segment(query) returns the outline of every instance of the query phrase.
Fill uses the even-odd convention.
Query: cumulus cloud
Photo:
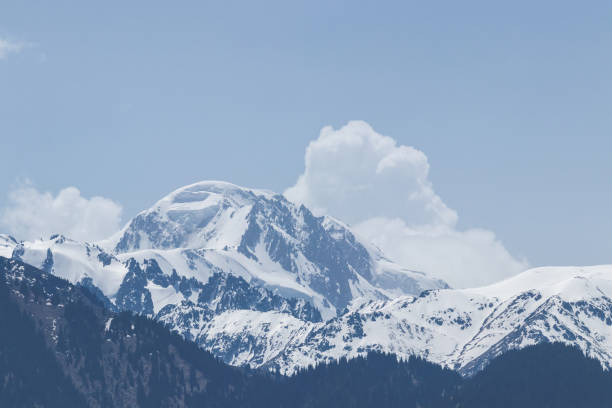
[[[23,43],[19,43],[15,42],[5,39],[0,38],[0,59],[6,58],[10,53],[16,53],[20,51],[24,48],[25,45]]]
[[[323,128],[318,139],[311,142],[307,148],[305,158],[305,170],[295,185],[284,193],[291,200],[305,204],[316,212],[337,215],[347,222],[355,223],[374,217],[383,215],[392,218],[400,217],[411,225],[434,224],[455,224],[458,215],[446,206],[435,193],[428,179],[429,167],[427,157],[419,150],[406,146],[400,146],[391,138],[377,134],[366,122],[354,121],[338,130],[328,127]]]
[[[330,214],[352,224],[355,231],[378,246],[391,258],[407,267],[445,279],[451,286],[460,287],[475,286],[490,283],[527,269],[527,261],[514,258],[492,232],[480,229],[460,231],[456,227],[458,216],[436,193],[429,179],[429,163],[426,155],[413,147],[398,145],[395,139],[376,133],[367,122],[353,121],[338,130],[326,126],[315,140],[306,148],[304,173],[299,177],[295,185],[285,191],[286,198],[304,204],[319,214]]]
[[[107,198],[101,197],[84,198],[76,187],[63,188],[56,196],[49,192],[41,192],[30,185],[24,185],[10,192],[8,196],[8,204],[0,214],[0,225],[9,233],[20,239],[27,239],[48,238],[51,234],[60,233],[77,240],[92,241],[106,238],[120,229],[122,206]]]

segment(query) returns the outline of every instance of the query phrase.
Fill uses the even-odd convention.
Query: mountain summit
[[[385,258],[381,251],[358,237],[346,225],[328,216],[316,217],[306,207],[293,204],[281,195],[266,191],[240,187],[226,182],[204,181],[181,188],[171,193],[132,219],[123,229],[110,239],[97,243],[80,243],[58,235],[46,240],[18,243],[7,238],[3,240],[4,252],[13,244],[12,255],[46,271],[53,272],[74,283],[89,284],[99,289],[112,304],[153,316],[166,306],[190,302],[196,304],[199,291],[215,273],[231,275],[241,279],[251,287],[288,299],[297,299],[316,308],[324,318],[333,317],[356,300],[384,300],[403,294],[418,294],[425,290],[448,287],[444,282],[401,267]]]

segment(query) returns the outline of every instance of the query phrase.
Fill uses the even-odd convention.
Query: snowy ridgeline
[[[60,236],[32,242],[19,242],[7,236],[0,236],[0,256],[16,258],[76,284],[90,288],[112,310],[128,310],[155,318],[232,364],[274,368],[289,374],[299,367],[374,350],[393,352],[401,356],[418,355],[468,374],[475,371],[506,350],[547,341],[559,341],[576,345],[608,367],[612,350],[612,267],[566,268],[544,268],[532,270],[501,283],[478,289],[451,290],[444,282],[401,267],[386,259],[379,250],[360,239],[345,225],[329,217],[315,217],[305,206],[297,207],[279,195],[218,182],[202,182],[179,189],[135,217],[118,235],[99,243],[82,243]]]

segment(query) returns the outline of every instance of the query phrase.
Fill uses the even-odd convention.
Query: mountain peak
[[[194,183],[175,190],[156,203],[153,208],[160,207],[164,207],[168,205],[174,205],[185,208],[190,208],[189,203],[203,203],[211,200],[223,198],[238,205],[244,205],[253,201],[256,196],[263,196],[269,198],[275,195],[274,193],[266,190],[254,189],[243,187],[224,181],[219,181],[207,180]]]
[[[160,249],[193,248],[220,249],[240,246],[240,239],[247,226],[247,216],[254,205],[267,200],[286,201],[283,196],[264,190],[245,188],[228,182],[218,181],[202,181],[179,188],[165,196],[150,208],[138,214],[126,227],[110,240],[110,246],[106,241],[105,246],[119,253],[142,249]]]
[[[116,235],[91,247],[104,253],[92,258],[86,244],[82,251],[86,256],[75,265],[94,263],[93,269],[110,266],[114,268],[113,259],[123,262],[132,257],[141,263],[153,259],[157,261],[165,274],[172,275],[175,271],[186,278],[206,282],[216,270],[242,277],[251,284],[268,288],[284,296],[300,298],[312,303],[326,319],[331,317],[358,298],[384,299],[403,294],[419,294],[422,290],[447,287],[446,283],[403,268],[385,259],[380,251],[354,234],[348,226],[330,217],[316,217],[305,205],[298,206],[287,200],[283,195],[264,190],[247,188],[223,181],[202,181],[179,188],[170,193],[136,216]],[[46,250],[42,244],[36,246],[37,254],[26,254],[27,259],[46,260]],[[102,290],[105,295],[113,297],[120,282],[114,282]],[[70,281],[78,281],[78,273]],[[97,287],[103,283],[93,279]],[[124,277],[128,268],[122,267]],[[31,243],[25,247],[35,249]]]

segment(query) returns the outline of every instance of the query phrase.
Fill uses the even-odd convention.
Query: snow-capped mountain
[[[489,287],[452,290],[443,282],[403,268],[386,259],[379,250],[360,239],[347,226],[330,217],[315,217],[306,207],[294,205],[280,195],[219,182],[202,182],[176,190],[136,217],[111,239],[96,243],[81,243],[56,234],[47,240],[21,242],[0,234],[0,256],[10,256],[92,290],[110,309],[131,311],[153,317],[234,365],[275,368],[288,374],[300,367],[375,350],[395,353],[401,356],[417,355],[468,374],[478,371],[492,359],[507,350],[547,341],[557,341],[577,345],[589,356],[597,358],[606,368],[612,365],[612,266],[577,268],[537,268]]]
[[[456,290],[452,289],[427,291],[416,297],[405,296],[385,301],[371,301],[323,323],[304,322],[293,318],[284,318],[275,312],[255,313],[248,311],[229,311],[205,323],[196,341],[232,364],[274,367],[285,373],[291,373],[297,368],[346,356],[351,357],[373,350],[389,352],[404,357],[417,355],[469,375],[481,369],[492,359],[508,350],[544,342],[560,342],[580,347],[586,355],[598,359],[604,367],[612,368],[612,266],[541,268],[530,270],[500,283],[482,288]]]
[[[417,294],[426,289],[446,287],[444,282],[404,269],[385,259],[379,250],[359,240],[347,226],[329,217],[315,217],[306,207],[293,205],[281,195],[265,191],[248,189],[222,182],[201,182],[177,190],[156,203],[152,208],[139,214],[118,234],[103,244],[120,258],[133,257],[139,260],[155,259],[166,273],[171,273],[171,268],[204,282],[216,269],[231,273],[257,285],[268,287],[287,297],[307,298],[327,317],[333,316],[357,298],[386,299],[398,294]]]
[[[140,213],[112,238],[98,243],[81,243],[57,234],[46,240],[19,243],[8,236],[1,236],[0,251],[70,281],[95,288],[114,307],[154,316],[167,306],[176,306],[184,310],[186,305],[201,306],[201,292],[212,277],[225,274],[241,280],[225,279],[223,285],[245,285],[267,299],[274,310],[314,321],[333,317],[354,301],[389,299],[400,294],[417,294],[424,290],[447,287],[444,282],[401,267],[385,258],[378,249],[362,241],[345,225],[330,217],[315,217],[305,206],[296,206],[280,195],[265,191],[244,188],[223,182],[200,182],[177,190],[160,200],[151,208]],[[247,308],[262,311],[270,310],[261,299]]]

